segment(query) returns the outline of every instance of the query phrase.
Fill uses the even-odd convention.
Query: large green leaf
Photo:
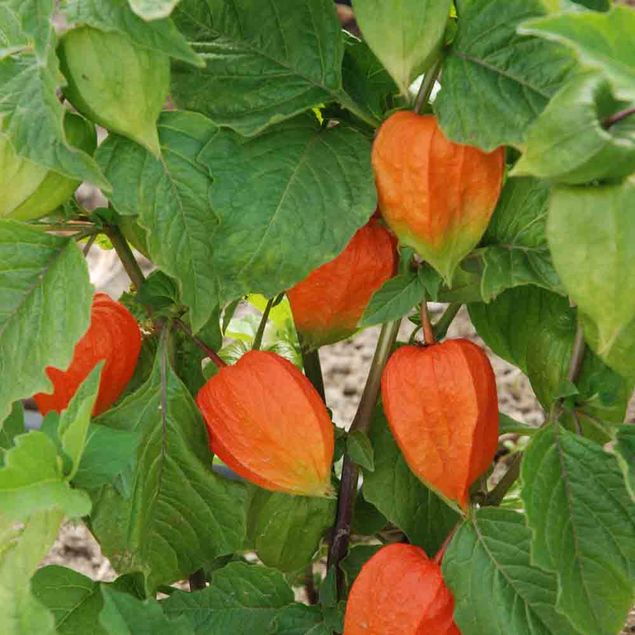
[[[252,498],[247,519],[247,533],[249,545],[254,548],[261,561],[266,565],[287,572],[296,571],[309,564],[317,551],[322,537],[333,523],[336,504],[334,499],[294,496],[257,489]]]
[[[142,16],[136,15],[135,7],[129,5],[129,0],[111,0],[107,3],[96,0],[64,0],[64,12],[68,21],[72,24],[91,26],[102,31],[116,32],[126,36],[133,42],[139,46],[163,53],[190,64],[200,66],[204,63],[192,50],[183,34],[179,32],[171,19],[155,19],[148,21]],[[176,0],[172,0],[172,5],[176,4]],[[137,0],[136,4],[144,4]],[[152,4],[157,6],[156,0]],[[130,4],[135,5],[134,0]]]
[[[112,137],[101,146],[98,158],[115,186],[112,201],[119,214],[139,214],[141,223],[148,231],[148,244],[153,260],[180,283],[182,300],[190,307],[192,327],[197,330],[207,322],[215,307],[253,291],[272,297],[306,276],[311,270],[336,256],[373,211],[376,198],[369,161],[369,143],[364,136],[345,125],[323,131],[312,116],[301,116],[249,140],[228,131],[219,132],[207,118],[193,113],[165,113],[160,120],[159,130],[164,161],[157,161],[136,145],[120,137]],[[214,181],[196,162],[198,155],[209,168]]]
[[[384,115],[393,105],[395,96],[398,91],[397,86],[365,42],[361,41],[344,31],[343,35],[345,39],[344,55],[342,63],[342,80],[344,89],[363,110],[372,118],[379,120],[383,119]]]
[[[622,470],[624,477],[626,486],[633,501],[635,501],[635,425],[632,424],[619,427],[616,433],[616,441],[613,450],[617,458],[619,466]]]
[[[196,635],[253,635],[257,633],[268,633],[271,625],[281,609],[289,606],[293,601],[293,591],[280,572],[265,567],[236,562],[232,563],[213,573],[211,585],[204,590],[192,593],[177,591],[162,603],[165,614],[172,618],[185,615],[193,627]]]
[[[274,127],[248,140],[229,130],[217,131],[199,157],[209,169],[212,177],[211,202],[219,227],[215,237],[214,261],[223,283],[222,301],[231,300],[249,291],[272,297],[304,277],[314,268],[331,260],[342,251],[357,229],[368,220],[376,206],[376,195],[370,164],[370,143],[361,133],[344,125],[323,130],[314,116],[304,115]]]
[[[0,607],[0,632],[4,635],[51,635],[55,634],[54,617],[31,593],[30,579],[54,542],[63,519],[63,513],[57,510],[35,512],[23,523],[17,524],[0,513]]]
[[[133,430],[140,435],[135,467],[123,475],[130,496],[125,496],[113,485],[107,485],[97,492],[90,525],[105,553],[119,573],[139,571],[146,575],[149,589],[181,579],[215,557],[234,552],[242,546],[245,533],[245,490],[243,485],[231,482],[214,474],[203,421],[187,389],[168,366],[166,347],[161,346],[151,376],[144,385],[115,408],[98,419],[100,424],[116,429]]]
[[[568,82],[556,95],[528,131],[524,154],[514,167],[513,173],[519,175],[529,175],[569,184],[579,184],[595,180],[624,177],[635,170],[635,125],[630,117],[608,128],[603,123],[606,117],[624,108],[626,104],[618,102],[612,97],[608,81],[600,74],[584,74]]]
[[[199,70],[178,63],[174,64],[172,94],[180,107],[205,113],[217,124],[229,126],[243,134],[254,134],[271,124],[297,114],[321,103],[337,99],[341,92],[341,67],[343,48],[339,25],[332,2],[328,0],[277,0],[273,3],[253,0],[182,0],[174,13],[174,19],[195,50],[206,61],[206,68]]]
[[[532,563],[530,557],[531,532],[525,525],[523,516],[510,510],[484,508],[477,511],[470,520],[461,526],[452,540],[443,558],[443,576],[455,597],[455,620],[463,635],[578,635],[579,631],[572,626],[567,619],[556,611],[557,586],[555,575],[539,568]]]
[[[525,33],[532,33],[551,40],[564,43],[574,49],[584,63],[603,71],[612,83],[618,97],[631,101],[635,100],[635,48],[633,44],[633,34],[635,30],[635,10],[626,6],[615,6],[608,13],[586,12],[552,15],[523,24],[520,30]]]
[[[302,604],[296,603],[288,606],[280,610],[275,617],[271,624],[267,635],[332,635],[333,629],[325,620],[319,606],[309,606]]]
[[[481,296],[486,302],[492,299],[506,289],[528,284],[534,284],[550,290],[562,291],[562,287],[552,264],[546,238],[546,224],[549,190],[545,183],[536,179],[520,178],[509,178],[503,189],[500,199],[481,243],[483,247],[472,254],[471,260],[477,260],[482,269],[481,280]]]
[[[99,622],[101,626],[107,633],[120,635],[136,635],[142,633],[146,633],[154,635],[193,635],[193,630],[185,617],[179,616],[173,619],[163,613],[160,604],[153,598],[143,600],[116,590],[106,585],[102,585],[103,607],[99,617]]]
[[[43,510],[54,508],[62,509],[67,515],[75,517],[86,515],[90,510],[90,500],[84,492],[71,489],[66,482],[62,467],[62,463],[54,443],[41,431],[32,431],[15,438],[15,445],[4,455],[4,464],[0,471],[0,511],[5,518],[15,520],[25,519],[33,513]]]
[[[377,57],[393,78],[403,94],[407,96],[409,87],[413,80],[427,69],[434,59],[441,45],[449,14],[451,0],[405,0],[395,3],[378,0],[355,0],[355,17],[366,41]]]
[[[628,494],[616,459],[594,443],[578,435],[566,431],[556,425],[550,425],[534,437],[525,455],[522,466],[522,497],[526,507],[528,524],[533,531],[531,554],[533,562],[542,568],[556,573],[559,584],[557,607],[586,635],[614,633],[619,631],[632,604],[635,578],[635,509]]]
[[[123,137],[111,135],[98,151],[97,158],[113,184],[112,203],[119,213],[125,215],[139,215],[139,221],[148,230],[147,243],[153,261],[179,282],[182,299],[189,308],[192,327],[196,332],[207,322],[220,301],[218,273],[214,265],[215,232],[219,221],[211,208],[209,198],[210,179],[205,169],[196,163],[196,157],[216,128],[210,121],[200,114],[178,113],[163,113],[159,121],[159,136],[162,148],[162,159],[157,159],[137,144]]]
[[[88,427],[85,446],[78,469],[73,479],[73,485],[85,489],[94,489],[104,485],[113,483],[116,477],[134,464],[140,437],[139,431],[135,429],[131,430],[111,428],[104,425],[90,423]]]
[[[48,235],[17,221],[1,220],[0,225],[0,378],[0,420],[4,419],[15,400],[28,397],[37,392],[50,390],[51,385],[44,372],[46,365],[65,369],[71,360],[75,344],[88,327],[92,294],[86,266],[81,252],[71,239]]]
[[[68,144],[63,124],[65,109],[56,95],[62,80],[55,51],[56,38],[54,33],[52,15],[56,4],[50,0],[12,0],[1,5],[0,44],[4,49],[0,48],[0,118],[2,122],[2,132],[7,135],[17,153],[38,164],[72,178],[89,181],[103,188],[109,187],[93,158]]]
[[[601,355],[602,360],[611,368],[627,380],[628,384],[635,386],[635,364],[632,363],[635,358],[635,317],[631,322],[622,329],[619,337],[614,340],[612,344],[604,349]],[[594,351],[598,353],[598,330],[596,324],[589,318],[580,312],[580,319],[584,329],[585,340]]]
[[[549,100],[570,74],[573,64],[572,56],[565,48],[536,38],[521,36],[516,33],[517,26],[529,18],[542,15],[546,12],[540,0],[457,0],[458,31],[442,69],[442,88],[435,102],[435,109],[444,133],[455,141],[475,145],[489,151],[502,144],[520,144],[523,140],[526,128],[546,106]]]
[[[62,635],[77,635],[81,633],[89,633],[93,635],[110,635],[98,622],[99,613],[103,605],[103,601],[99,583],[71,569],[56,565],[49,565],[38,570],[32,578],[31,583],[32,592],[35,598],[51,611],[55,619],[56,632]]]
[[[427,487],[411,472],[391,434],[383,413],[378,411],[373,421],[370,436],[374,450],[374,472],[364,471],[363,494],[365,500],[372,504],[387,518],[404,532],[412,543],[422,546],[430,556],[434,555],[460,517]]]
[[[528,375],[536,395],[546,410],[558,396],[562,383],[566,378],[576,330],[576,311],[570,307],[566,298],[538,287],[529,285],[506,291],[489,304],[475,303],[469,305],[470,317],[479,334],[497,354],[518,367]],[[599,439],[607,440],[610,435],[604,428],[602,422],[622,423],[633,383],[624,380],[605,366],[592,351],[586,350],[580,374],[576,383],[580,393],[577,398],[577,409],[586,432],[593,434]]]
[[[635,316],[635,257],[635,181],[627,181],[622,184],[584,187],[556,187],[552,195],[547,227],[547,235],[555,267],[570,296],[584,314],[591,318],[598,328],[597,352],[602,356],[612,348]]]

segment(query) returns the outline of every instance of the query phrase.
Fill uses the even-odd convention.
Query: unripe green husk
[[[112,131],[128,137],[142,145],[156,155],[160,154],[159,142],[156,123],[168,93],[170,68],[168,55],[137,46],[127,37],[118,33],[101,31],[90,27],[80,27],[67,32],[61,40],[58,50],[61,69],[67,81],[64,94],[77,110],[93,121]]]
[[[26,221],[46,216],[69,199],[80,184],[79,180],[73,179],[19,156],[6,136],[0,135],[0,217]],[[64,126],[67,140],[70,145],[77,147],[90,154],[94,152],[96,145],[96,133],[93,125],[78,115],[68,112],[65,117]]]

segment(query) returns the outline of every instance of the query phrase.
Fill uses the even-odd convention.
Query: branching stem
[[[262,344],[264,334],[271,309],[276,298],[275,297],[269,299],[262,314],[260,322],[252,345],[252,350],[259,350]]]
[[[347,453],[344,458],[339,492],[336,522],[331,535],[327,564],[328,567],[336,567],[336,574],[338,590],[341,597],[343,587],[343,577],[338,565],[347,553],[350,540],[353,508],[357,492],[359,472],[358,467],[351,459]],[[367,432],[370,426],[374,409],[377,401],[383,369],[390,355],[399,330],[400,320],[383,324],[365,386],[354,418],[350,428],[349,432],[359,431]]]

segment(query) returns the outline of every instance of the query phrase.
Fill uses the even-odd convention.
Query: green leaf
[[[63,510],[68,516],[77,517],[86,515],[90,510],[90,500],[84,492],[70,488],[65,480],[56,446],[42,431],[32,431],[15,438],[15,446],[4,454],[4,465],[0,470],[0,508],[5,518],[16,520],[24,519],[36,512],[53,508]]]
[[[608,81],[599,74],[585,74],[571,80],[555,96],[543,112],[528,130],[525,151],[513,170],[513,175],[531,175],[567,184],[580,184],[595,180],[622,178],[635,170],[635,124],[628,118],[608,128],[603,123],[606,117],[625,108],[627,104],[616,101],[612,96]]]
[[[461,526],[452,540],[444,556],[442,565],[443,575],[455,598],[455,621],[463,635],[508,635],[578,635],[578,631],[555,608],[558,591],[555,575],[542,570],[532,563],[530,557],[531,532],[525,525],[523,516],[510,510],[484,508],[477,511],[470,520]]]
[[[361,41],[344,31],[343,33],[345,46],[342,67],[342,79],[344,90],[371,118],[382,120],[386,112],[394,106],[394,97],[398,90],[397,86],[365,42]]]
[[[347,437],[347,451],[353,461],[362,468],[370,472],[374,471],[374,454],[372,445],[367,435],[362,430],[357,430],[350,433]]]
[[[87,180],[107,191],[110,187],[92,157],[68,143],[63,124],[65,109],[56,95],[62,79],[54,49],[55,38],[52,29],[52,2],[48,2],[49,36],[44,58],[40,59],[27,48],[21,54],[3,58],[0,55],[0,117],[2,121],[2,132],[8,137],[17,153],[37,164],[76,180]]]
[[[135,431],[139,438],[135,467],[124,474],[131,494],[125,497],[114,485],[106,485],[95,495],[91,526],[105,554],[119,573],[139,571],[146,576],[149,590],[185,577],[205,563],[217,557],[240,549],[245,535],[245,490],[242,484],[231,482],[212,473],[212,459],[202,418],[189,392],[167,364],[165,345],[160,347],[151,376],[145,384],[116,407],[98,419],[99,424],[115,429]]]
[[[576,311],[570,307],[566,298],[538,287],[528,285],[506,291],[489,304],[475,303],[468,306],[470,317],[478,333],[496,354],[518,367],[527,374],[538,399],[547,411],[559,395],[562,382],[566,378],[576,331]],[[598,421],[622,423],[632,386],[605,366],[592,351],[587,349],[576,385],[579,392],[576,402],[576,408],[585,432],[600,440],[607,441],[611,434],[603,426],[597,429]]]
[[[407,0],[396,3],[388,3],[381,0],[355,0],[355,17],[366,41],[377,57],[393,78],[403,94],[408,95],[409,86],[416,77],[426,71],[437,55],[442,42],[449,15],[451,0]]]
[[[478,146],[489,151],[500,145],[516,145],[521,144],[527,127],[545,107],[552,96],[570,75],[573,65],[572,55],[563,47],[535,38],[517,35],[516,30],[519,24],[532,17],[543,15],[545,11],[540,0],[526,0],[522,2],[511,2],[507,0],[461,0],[456,3],[459,16],[457,33],[449,53],[442,66],[442,87],[434,106],[444,133],[454,141]]]
[[[178,281],[181,299],[189,308],[192,327],[196,332],[208,321],[219,301],[219,283],[214,264],[214,237],[218,221],[210,206],[209,197],[210,179],[205,169],[196,165],[196,158],[215,128],[206,118],[195,113],[163,113],[159,120],[159,136],[162,148],[162,160],[158,160],[140,146],[122,137],[111,135],[99,149],[97,158],[113,184],[112,202],[119,214],[138,215],[140,224],[148,230],[148,247],[153,261],[169,275]]]
[[[585,187],[556,187],[552,195],[547,228],[547,235],[555,267],[572,299],[584,314],[591,318],[598,328],[597,351],[601,356],[607,354],[635,316],[635,277],[628,273],[635,270],[635,182],[628,181],[623,184]]]
[[[248,140],[226,129],[215,133],[198,158],[209,168],[212,177],[211,204],[219,224],[215,237],[214,261],[223,281],[222,303],[253,291],[271,298],[305,277],[312,270],[336,257],[345,247],[355,232],[368,220],[376,206],[376,194],[370,166],[370,143],[364,135],[343,124],[323,130],[313,115],[301,115]]]
[[[532,284],[559,292],[564,291],[552,264],[546,238],[546,225],[549,189],[543,181],[527,178],[510,178],[506,183],[489,225],[481,243],[483,247],[472,254],[471,259],[478,260],[482,269],[481,282],[481,295],[484,301],[488,302],[506,289],[528,284]]]
[[[601,356],[602,360],[612,369],[626,379],[629,385],[635,385],[635,365],[632,363],[635,358],[635,318],[630,323],[623,328],[619,337],[614,340],[612,344],[603,350]],[[580,313],[579,318],[583,326],[586,342],[597,354],[598,350],[598,331],[597,327],[593,321],[582,313]]]
[[[92,293],[85,262],[81,252],[71,239],[45,234],[33,228],[15,221],[0,220],[0,378],[0,421],[6,417],[14,401],[30,396],[37,392],[50,390],[51,385],[44,372],[46,365],[65,369],[70,362],[76,342],[88,328]]]
[[[374,450],[375,468],[373,472],[364,471],[363,495],[366,500],[373,505],[387,518],[404,532],[412,543],[423,547],[430,556],[434,555],[459,518],[458,514],[448,506],[430,490],[424,486],[408,467],[391,434],[383,414],[379,410],[371,426],[370,436]]]
[[[140,600],[130,595],[117,591],[106,585],[101,585],[101,592],[103,596],[103,608],[99,616],[99,623],[106,632],[121,635],[136,635],[140,633],[152,633],[152,635],[193,635],[193,631],[186,618],[181,616],[171,619],[162,612],[161,605],[154,598]]]
[[[521,32],[534,34],[547,39],[564,43],[575,51],[583,63],[602,71],[611,82],[618,98],[633,101],[635,97],[635,49],[632,43],[632,35],[635,30],[635,10],[626,6],[614,6],[608,13],[586,12],[551,15],[542,19],[532,20],[522,25]]]
[[[96,400],[104,361],[98,363],[79,387],[66,409],[61,413],[58,430],[62,450],[70,458],[72,467],[67,477],[70,481],[74,477],[79,466],[86,443],[88,428],[94,404]]]
[[[166,18],[170,11],[164,16],[157,15],[165,10],[165,6],[171,3],[173,7],[178,0],[130,0],[130,7],[127,0],[110,0],[106,4],[98,0],[65,0],[64,12],[70,25],[86,25],[107,32],[115,32],[125,36],[138,46],[162,53],[196,66],[203,66],[203,61],[191,49],[186,38],[176,27],[171,19],[155,19],[161,17]],[[135,5],[144,5],[147,12],[151,6],[156,10],[152,21],[147,21],[147,15],[136,15]]]
[[[147,21],[151,20],[155,20],[168,17],[176,5],[178,4],[179,0],[128,0],[131,8],[138,16]]]
[[[0,45],[7,48],[6,52],[0,49],[0,57],[18,52],[32,45],[39,59],[45,59],[54,41],[54,33],[51,22],[51,17],[54,10],[54,3],[50,0],[4,0],[0,9]]]
[[[30,579],[56,539],[64,514],[56,509],[36,512],[19,525],[8,519],[0,513],[0,605],[4,608],[0,613],[0,632],[4,635],[52,635],[56,632],[53,615],[31,594]]]
[[[172,94],[179,107],[200,112],[210,117],[216,124],[230,127],[243,135],[252,135],[275,123],[338,97],[341,92],[341,67],[343,48],[339,23],[331,0],[279,0],[263,3],[258,0],[182,0],[174,13],[174,19],[194,49],[205,60],[206,68],[198,70],[175,62],[172,75]]]
[[[375,506],[366,501],[361,492],[356,496],[353,513],[352,528],[352,533],[360,535],[367,535],[371,536],[378,532],[388,525],[388,521]]]
[[[98,424],[89,424],[86,439],[86,443],[78,469],[73,479],[73,484],[77,487],[84,489],[95,489],[103,485],[112,484],[117,476],[127,469],[131,469],[136,456],[140,435],[137,430],[117,429]]]
[[[548,426],[535,436],[525,454],[521,469],[522,497],[526,507],[528,524],[533,532],[531,555],[537,566],[557,574],[559,585],[557,608],[585,634],[592,635],[619,631],[632,604],[635,567],[635,509],[626,490],[616,459],[593,442],[555,426]]]
[[[337,502],[333,499],[296,496],[256,489],[248,513],[247,528],[248,544],[254,548],[259,558],[266,565],[287,572],[297,571],[311,562],[319,547],[322,537],[333,524]]]
[[[234,562],[213,573],[211,585],[204,590],[192,593],[177,591],[162,603],[165,614],[172,618],[185,615],[192,626],[196,635],[249,635],[268,632],[268,628],[280,610],[293,602],[293,592],[280,572],[265,567]]]
[[[0,468],[4,463],[4,452],[13,447],[15,437],[26,432],[24,418],[24,409],[20,401],[14,403],[8,416],[0,425]]]
[[[270,626],[270,630],[267,631],[267,635],[332,635],[333,631],[325,622],[323,614],[318,606],[311,606],[295,603],[279,610]]]
[[[613,451],[624,476],[626,486],[631,498],[635,502],[635,425],[631,424],[621,426],[617,428],[615,445]]]
[[[346,556],[342,561],[340,565],[346,576],[347,586],[349,589],[365,563],[383,547],[380,543],[375,545],[358,545],[351,548]]]
[[[401,273],[385,282],[373,295],[359,323],[362,328],[398,319],[410,312],[414,306],[421,302],[425,292],[421,279],[416,272],[409,271],[405,273]]]
[[[101,627],[98,620],[103,604],[99,583],[71,569],[56,565],[50,565],[37,570],[31,581],[31,587],[33,595],[39,602],[50,610],[55,619],[56,632],[62,635],[73,635],[81,633],[91,633],[91,635],[109,635],[108,631]]]
[[[499,435],[512,433],[515,434],[528,435],[530,436],[538,432],[539,428],[535,426],[532,426],[517,420],[501,412],[499,415]]]

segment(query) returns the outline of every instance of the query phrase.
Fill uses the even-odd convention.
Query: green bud
[[[154,154],[159,156],[160,150],[156,122],[168,94],[170,69],[168,55],[137,46],[125,36],[118,33],[106,32],[89,27],[81,27],[68,32],[63,36],[58,51],[61,69],[67,81],[64,94],[77,110],[93,121],[142,145]]]
[[[80,182],[31,161],[18,155],[7,137],[0,133],[0,217],[6,217],[25,221],[39,218],[45,216],[70,199]],[[65,133],[69,144],[92,154],[96,146],[96,133],[93,125],[78,115],[67,113],[64,120]]]

